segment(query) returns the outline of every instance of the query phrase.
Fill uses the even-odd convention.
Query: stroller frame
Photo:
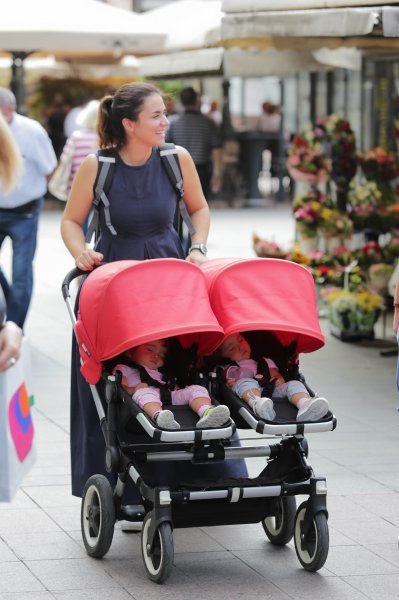
[[[106,412],[96,385],[90,385],[105,441],[105,468],[108,474],[118,475],[114,489],[105,475],[93,475],[88,479],[82,497],[81,520],[82,535],[87,554],[98,559],[105,556],[112,544],[115,522],[121,520],[143,523],[141,546],[144,565],[148,578],[157,583],[164,583],[171,574],[174,554],[172,529],[185,527],[253,523],[261,522],[264,530],[271,543],[278,546],[287,544],[293,537],[297,556],[303,568],[309,571],[318,571],[327,559],[329,544],[326,478],[316,476],[307,461],[308,449],[305,432],[334,430],[337,421],[331,413],[323,423],[291,423],[275,425],[256,419],[252,412],[242,407],[237,410],[250,427],[259,433],[282,437],[280,442],[272,444],[265,442],[255,447],[251,446],[229,447],[229,439],[236,430],[234,421],[220,429],[184,429],[176,431],[166,431],[158,428],[136,404],[129,402],[129,410],[133,418],[156,444],[149,452],[146,444],[120,443],[118,432],[118,414],[128,395],[121,387],[115,375],[104,372]],[[180,461],[210,465],[234,458],[266,458],[266,466],[256,478],[215,482],[196,482],[175,487],[149,485],[142,477],[140,466],[145,463]],[[123,506],[122,499],[128,477],[134,481],[143,499],[143,505]],[[62,291],[73,325],[76,320],[69,293],[70,282],[83,274],[79,269],[74,269],[64,278]],[[309,498],[296,509],[295,495],[305,495]],[[162,450],[162,444],[173,442],[173,449]],[[213,385],[210,380],[209,385],[211,396]]]

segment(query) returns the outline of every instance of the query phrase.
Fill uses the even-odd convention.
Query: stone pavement
[[[309,435],[309,461],[316,473],[327,477],[330,541],[330,550],[325,567],[315,574],[306,572],[301,568],[292,543],[282,548],[273,547],[268,541],[260,524],[184,529],[174,531],[175,566],[167,583],[160,587],[147,579],[142,562],[139,535],[116,531],[110,551],[102,560],[91,559],[85,554],[80,531],[80,500],[70,495],[69,434],[69,355],[72,326],[60,291],[61,281],[73,264],[62,244],[59,234],[60,210],[47,210],[42,214],[36,266],[35,294],[26,328],[31,343],[36,385],[36,407],[34,411],[38,453],[36,465],[11,504],[0,504],[0,600],[99,600],[107,597],[111,600],[186,600],[213,599],[315,600],[321,597],[325,600],[391,600],[399,598],[399,469],[398,464],[399,416],[395,409],[398,400],[394,383],[395,357],[380,357],[380,349],[374,346],[345,344],[329,336],[323,321],[327,342],[324,348],[301,359],[302,368],[310,385],[328,398],[338,419],[338,428],[333,432]],[[251,238],[252,232],[287,245],[293,239],[293,224],[288,205],[281,204],[262,208],[214,209],[209,247],[211,256],[253,256]],[[251,475],[260,471],[261,459],[249,459]],[[243,437],[260,437],[244,430]],[[7,258],[6,247],[2,255],[2,265]]]

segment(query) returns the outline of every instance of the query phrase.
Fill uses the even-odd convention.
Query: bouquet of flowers
[[[350,291],[336,288],[328,291],[324,295],[328,308],[328,318],[332,334],[343,340],[348,340],[374,336],[374,326],[383,307],[383,299],[380,295],[365,289],[352,292]]]
[[[368,150],[358,155],[358,159],[364,174],[367,180],[383,181],[395,179],[399,174],[399,165],[397,157],[395,153],[387,151],[383,147],[368,148]]]
[[[287,164],[288,169],[293,179],[313,184],[328,180],[331,170],[331,162],[320,144],[311,133],[308,132],[301,135],[295,135],[288,153]]]
[[[286,256],[286,259],[304,266],[309,266],[310,261],[307,255],[303,253],[297,245],[295,245],[288,253]]]
[[[336,237],[342,240],[348,238],[350,238],[353,232],[353,224],[350,218],[343,214],[339,211],[335,209],[325,209],[329,211],[328,218],[324,219],[322,224],[320,226],[320,230],[322,235],[327,238],[332,237]]]
[[[284,259],[286,256],[286,254],[277,243],[260,238],[255,232],[252,237],[253,241],[253,247],[257,256],[262,257],[271,258],[275,258]]]
[[[367,180],[374,180],[382,193],[382,201],[385,205],[393,203],[395,199],[394,191],[390,182],[394,179],[399,176],[399,164],[398,159],[395,153],[387,151],[381,147],[377,147],[370,149],[363,153],[358,155],[358,159],[364,174]]]
[[[324,126],[330,147],[330,154],[332,162],[332,168],[331,177],[339,189],[346,189],[350,180],[355,176],[357,168],[356,141],[355,135],[348,121],[335,114],[331,114],[321,122]]]
[[[360,266],[367,268],[373,264],[383,262],[383,250],[381,246],[376,242],[370,241],[360,248],[354,251],[354,257],[358,262]]]
[[[313,207],[321,211],[323,207],[332,208],[333,204],[331,198],[327,195],[323,193],[318,189],[312,186],[305,194],[296,196],[293,202],[293,210],[295,210],[311,203]]]
[[[359,230],[367,228],[373,228],[379,230],[385,229],[385,218],[382,206],[382,193],[379,189],[375,181],[368,181],[363,184],[357,184],[351,181],[348,197],[349,204],[348,213],[354,225],[355,229]]]
[[[371,290],[377,293],[383,294],[387,292],[388,285],[394,269],[394,267],[392,264],[380,263],[375,263],[369,267],[368,272],[369,286]]]
[[[328,208],[332,206],[331,199],[316,188],[311,188],[306,194],[295,197],[293,204],[294,218],[295,218],[298,231],[306,238],[313,238],[317,236],[319,226],[324,222],[324,220],[329,218],[330,212]]]

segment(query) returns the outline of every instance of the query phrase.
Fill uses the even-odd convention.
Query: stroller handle
[[[61,287],[64,300],[68,298],[70,298],[69,287],[72,281],[78,277],[83,275],[87,275],[89,271],[82,270],[76,267],[75,268],[68,272],[63,281]]]

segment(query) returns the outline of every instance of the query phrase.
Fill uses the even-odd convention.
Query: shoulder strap
[[[94,197],[92,211],[92,215],[88,227],[85,240],[87,243],[91,241],[93,234],[95,235],[95,240],[97,240],[98,231],[99,213],[100,205],[103,204],[106,224],[112,235],[118,235],[111,222],[109,210],[109,201],[107,195],[113,178],[116,160],[115,149],[111,149],[101,149],[96,152],[98,163],[98,168],[96,177],[93,188]]]
[[[165,143],[158,147],[162,163],[171,182],[176,191],[179,212],[176,214],[179,215],[186,225],[191,236],[195,233],[195,229],[184,202],[184,192],[183,177],[175,144],[171,143]],[[181,224],[179,226],[178,219],[175,219],[175,226],[178,232],[181,233]]]

